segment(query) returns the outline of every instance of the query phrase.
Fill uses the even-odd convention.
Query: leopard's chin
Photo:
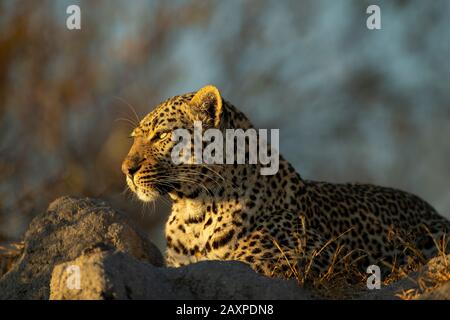
[[[137,185],[131,178],[127,176],[126,181],[129,188],[138,198],[140,200],[144,202],[152,202],[156,200],[159,196],[161,194],[155,190],[147,188],[143,188]]]
[[[144,202],[154,202],[160,195],[161,194],[157,191],[156,190],[144,189],[137,187],[135,193],[140,200]]]

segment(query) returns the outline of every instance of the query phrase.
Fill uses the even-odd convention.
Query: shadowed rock
[[[0,279],[0,299],[48,299],[51,274],[55,265],[67,261],[73,260],[87,252],[98,247],[108,247],[129,254],[139,260],[159,266],[163,266],[163,257],[157,248],[136,228],[132,224],[126,216],[110,208],[105,202],[91,199],[77,199],[69,197],[62,197],[51,203],[47,211],[34,218],[29,227],[24,240],[25,244],[23,254],[8,273]]]
[[[206,261],[179,268],[159,268],[149,264],[138,261],[131,256],[120,252],[104,251],[98,251],[90,254],[84,255],[73,261],[61,264],[55,267],[51,283],[51,299],[213,299],[311,299],[312,295],[300,287],[293,281],[271,279],[257,274],[249,267],[241,262],[227,261]],[[74,266],[79,267],[80,273],[79,289],[74,288],[71,284],[72,271]]]

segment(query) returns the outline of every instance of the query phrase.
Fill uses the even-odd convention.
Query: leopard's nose
[[[142,167],[142,164],[139,164],[133,167],[128,168],[128,173],[131,177],[132,176]]]
[[[142,166],[142,162],[128,161],[124,161],[122,165],[122,172],[126,175],[130,177],[133,177],[134,174],[139,171]]]

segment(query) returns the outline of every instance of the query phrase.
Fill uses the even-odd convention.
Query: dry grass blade
[[[407,290],[404,290],[396,294],[399,298],[406,300],[416,299],[421,295],[432,291],[438,288],[444,284],[450,281],[450,262],[449,264],[450,257],[446,255],[449,241],[450,239],[445,233],[440,237],[436,238],[432,236],[431,232],[428,231],[438,251],[438,255],[431,261],[426,264],[415,280],[407,274],[405,276],[416,284],[416,288],[412,288]],[[416,270],[423,266],[416,265]]]
[[[24,243],[22,242],[14,242],[16,243],[11,243],[0,245],[0,277],[7,273],[22,254],[24,249]]]

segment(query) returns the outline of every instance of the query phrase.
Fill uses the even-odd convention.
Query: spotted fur
[[[336,184],[303,180],[288,161],[281,157],[278,174],[265,176],[260,175],[260,165],[174,165],[169,155],[175,142],[170,139],[170,133],[177,128],[186,128],[192,132],[193,120],[201,120],[206,125],[203,129],[214,127],[223,130],[227,128],[254,128],[247,117],[230,103],[222,99],[218,90],[212,86],[207,86],[196,92],[173,97],[164,102],[147,115],[133,132],[134,143],[122,166],[129,186],[142,201],[152,201],[161,195],[168,194],[173,201],[172,212],[166,224],[167,254],[167,264],[176,267],[203,260],[239,260],[249,264],[255,270],[269,276],[284,277],[293,277],[297,268],[307,265],[317,274],[325,271],[334,263],[336,268],[349,266],[343,262],[347,260],[363,269],[374,263],[387,270],[392,263],[403,264],[412,253],[426,259],[436,254],[436,245],[432,240],[442,238],[450,229],[450,223],[419,197],[399,190],[366,184]]]

